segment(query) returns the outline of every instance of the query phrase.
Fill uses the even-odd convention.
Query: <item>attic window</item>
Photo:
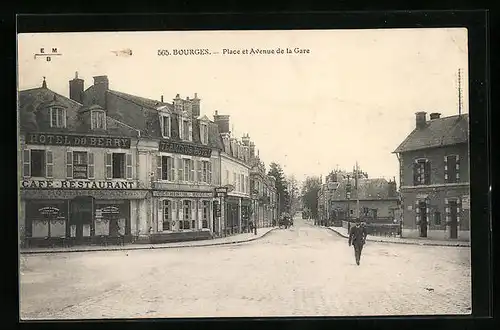
[[[160,121],[162,136],[165,138],[169,138],[171,135],[171,119],[169,115],[161,115],[160,117]]]
[[[66,114],[65,109],[61,108],[57,108],[53,107],[54,108],[50,108],[50,127],[58,128],[62,128],[66,127]]]
[[[91,111],[91,129],[106,129],[106,124],[105,115],[104,111],[98,111],[95,110]]]

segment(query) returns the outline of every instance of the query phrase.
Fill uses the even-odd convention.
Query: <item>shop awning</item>
[[[103,189],[99,190],[83,189],[78,190],[48,189],[21,189],[20,195],[22,199],[72,199],[81,196],[88,196],[97,199],[142,199],[146,198],[147,190],[113,190]]]

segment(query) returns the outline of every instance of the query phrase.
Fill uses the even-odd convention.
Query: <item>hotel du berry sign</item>
[[[43,145],[65,146],[80,147],[110,148],[130,149],[131,142],[131,138],[123,138],[104,136],[85,136],[61,134],[39,133],[28,133],[26,136],[26,144]]]

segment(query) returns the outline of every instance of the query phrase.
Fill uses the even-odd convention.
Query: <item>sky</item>
[[[458,114],[457,71],[462,68],[464,83],[468,80],[467,30],[462,28],[448,29],[309,30],[267,31],[105,32],[81,33],[19,34],[18,39],[18,90],[40,87],[45,76],[48,89],[69,97],[69,82],[77,73],[85,82],[85,89],[93,84],[93,76],[107,75],[111,89],[153,99],[171,101],[176,95],[193,97],[196,92],[201,100],[201,113],[212,119],[214,112],[230,115],[230,125],[236,137],[249,133],[267,167],[272,162],[280,163],[287,176],[292,175],[300,181],[309,176],[326,176],[333,168],[351,170],[357,161],[361,169],[371,177],[398,178],[398,159],[392,152],[414,128],[416,111],[438,112],[445,116]],[[207,49],[210,55],[172,55],[178,49]],[[42,47],[49,53],[54,46],[61,55],[47,61],[45,57],[35,57]],[[463,84],[463,114],[468,112],[468,85]],[[250,54],[251,49],[273,50],[275,54]],[[114,51],[132,49],[132,56],[118,56]],[[169,51],[170,56],[159,56],[159,49]],[[241,52],[237,54],[224,54],[224,49]],[[293,52],[296,48],[310,50],[302,53]]]

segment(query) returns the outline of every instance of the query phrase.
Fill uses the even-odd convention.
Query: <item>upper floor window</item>
[[[431,166],[430,162],[426,159],[417,159],[413,165],[413,182],[415,186],[418,185],[427,185],[431,183],[430,181],[431,173]]]
[[[194,163],[192,159],[183,158],[179,158],[179,160],[178,177],[180,181],[193,182],[194,180]]]
[[[50,126],[56,128],[62,128],[66,127],[66,113],[65,109],[61,108],[50,108]]]
[[[168,138],[171,137],[171,119],[169,115],[161,115],[160,118],[161,131],[162,135],[164,138]]]
[[[106,153],[106,179],[116,178],[127,179],[132,179],[132,155],[124,153]]]
[[[106,129],[106,123],[105,112],[103,111],[97,111],[93,110],[95,111],[91,111],[91,129]]]
[[[201,161],[199,165],[200,166],[198,170],[198,181],[203,182],[210,184],[212,179],[212,175],[211,162],[209,161]]]
[[[66,178],[83,179],[93,179],[95,174],[94,173],[94,154],[90,152],[82,151],[68,151],[66,154]]]
[[[47,150],[25,149],[23,152],[23,177],[40,177],[53,178],[53,156],[52,151]]]
[[[207,124],[203,123],[200,123],[200,139],[202,144],[208,144],[208,128]]]
[[[191,141],[192,141],[192,125],[189,119],[181,118],[180,122],[179,120],[179,125],[180,137],[182,140]]]
[[[175,171],[174,158],[169,156],[157,156],[157,178],[160,180],[174,181],[175,175]]]
[[[447,155],[449,156],[445,156],[444,163],[445,161],[444,170],[444,175],[445,183],[454,183],[458,182],[460,178],[459,175],[460,164],[459,161],[459,156],[457,155]]]

